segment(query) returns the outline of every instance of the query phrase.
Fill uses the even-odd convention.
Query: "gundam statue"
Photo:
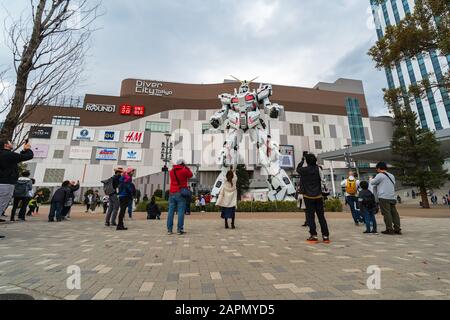
[[[279,145],[271,139],[270,135],[267,131],[267,126],[265,122],[262,118],[260,108],[264,107],[264,111],[271,119],[278,119],[284,107],[274,103],[272,104],[269,99],[272,95],[272,85],[266,84],[261,84],[258,90],[250,91],[250,83],[253,81],[241,81],[236,78],[241,84],[239,91],[235,89],[234,95],[228,94],[223,94],[219,96],[222,104],[222,109],[213,116],[210,120],[211,125],[216,129],[223,127],[228,129],[228,136],[218,159],[220,163],[222,171],[215,184],[211,193],[213,197],[213,202],[217,201],[217,199],[226,180],[226,174],[231,167],[236,168],[239,160],[239,146],[245,133],[249,133],[251,140],[257,146],[260,163],[265,170],[268,177],[269,197],[269,201],[295,201],[295,188],[285,171],[280,168],[279,160],[280,156]]]

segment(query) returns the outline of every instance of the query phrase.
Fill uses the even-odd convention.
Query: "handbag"
[[[187,188],[181,188],[180,191],[181,196],[185,198],[190,199],[192,196],[192,192]],[[178,184],[179,186],[180,184],[180,182],[178,178],[175,170],[173,171]]]

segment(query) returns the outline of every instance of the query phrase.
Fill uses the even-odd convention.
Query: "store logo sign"
[[[99,141],[104,142],[119,142],[120,136],[120,131],[108,130],[101,130],[99,136]]]
[[[124,141],[126,143],[139,143],[139,144],[143,143],[144,139],[144,132],[143,132],[127,131],[129,132],[125,132]]]
[[[74,131],[73,140],[80,141],[94,141],[95,131],[96,130],[80,128],[82,129],[75,129]]]
[[[111,113],[115,113],[116,111],[116,107],[115,105],[97,104],[87,104],[86,107],[86,111],[92,112]]]
[[[122,156],[121,160],[124,161],[141,161],[142,159],[142,150],[140,149],[123,149],[122,152]]]
[[[99,148],[98,150],[97,148],[96,160],[117,160],[118,150],[117,148]]]

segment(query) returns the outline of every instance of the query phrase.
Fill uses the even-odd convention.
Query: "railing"
[[[75,108],[83,108],[84,102],[84,97],[80,96],[58,96],[54,98],[41,103],[41,105],[46,106],[54,107]]]

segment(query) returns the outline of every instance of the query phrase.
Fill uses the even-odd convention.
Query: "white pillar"
[[[336,197],[336,188],[334,176],[334,172],[333,161],[330,161],[331,180],[332,184],[333,193],[333,197]]]

